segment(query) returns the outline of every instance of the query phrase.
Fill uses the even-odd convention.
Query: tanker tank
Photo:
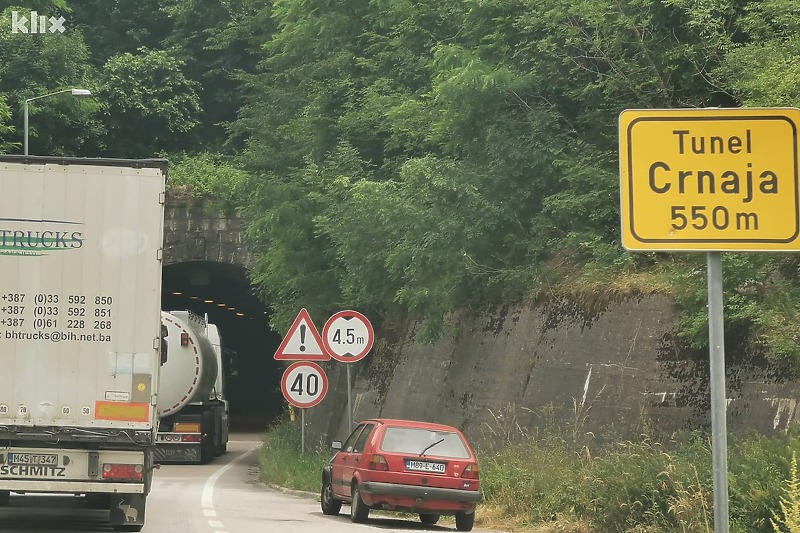
[[[221,341],[218,329],[198,315],[189,311],[162,311],[162,323],[165,327],[166,359],[162,365],[157,400],[157,410],[160,418],[157,439],[156,457],[161,462],[205,462],[226,451],[228,436],[228,404],[223,395],[223,381],[224,375],[221,356]]]

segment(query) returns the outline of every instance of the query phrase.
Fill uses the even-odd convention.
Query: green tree
[[[6,153],[16,146],[10,139],[10,137],[14,130],[13,126],[10,124],[11,112],[8,106],[4,95],[0,94],[0,153]]]
[[[5,133],[10,141],[22,144],[24,100],[67,88],[78,87],[96,90],[96,74],[90,65],[88,50],[79,32],[70,31],[39,34],[4,31],[0,33],[0,94],[4,94],[12,113],[13,136],[11,130]],[[102,125],[97,119],[99,105],[96,99],[78,99],[61,95],[32,102],[29,107],[29,151],[33,154],[53,154],[76,155],[91,153],[104,132]],[[29,13],[31,8],[10,7],[0,12],[0,26],[10,29],[13,10]],[[46,4],[38,7],[44,13],[49,12]],[[55,7],[66,9],[62,3],[56,2]]]
[[[165,0],[138,0],[134,2],[123,0],[68,0],[71,11],[68,22],[70,30],[82,33],[91,53],[92,64],[99,69],[112,57],[125,53],[135,54],[140,48],[159,49],[163,41],[169,34],[172,29],[173,23],[168,13],[162,8]]]
[[[165,50],[184,63],[183,72],[188,78],[198,82],[198,94],[202,111],[201,121],[204,127],[193,129],[196,146],[217,147],[224,143],[227,136],[225,126],[234,120],[242,102],[238,73],[252,73],[261,54],[260,48],[264,41],[264,36],[272,32],[273,21],[269,18],[269,4],[259,0],[162,0],[163,9],[173,22],[173,29],[164,41]]]
[[[170,174],[168,182],[170,193],[177,196],[184,196],[194,198],[205,198],[214,203],[225,212],[232,214],[245,203],[242,197],[242,187],[248,177],[245,171],[237,167],[227,158],[221,155],[205,152],[197,155],[183,156],[175,156],[171,159]]]
[[[182,72],[183,64],[163,51],[140,49],[136,54],[126,53],[110,58],[104,67],[98,95],[103,103],[103,119],[109,134],[105,154],[117,157],[151,157],[162,151],[177,152],[186,148],[188,143],[188,133],[199,124],[200,106],[196,92],[197,83],[186,78]]]

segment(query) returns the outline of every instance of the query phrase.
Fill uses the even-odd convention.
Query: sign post
[[[800,196],[798,126],[800,122],[800,110],[792,108],[625,110],[619,117],[622,243],[630,251],[707,251],[712,452],[714,483],[714,533],[729,533],[723,295],[721,251],[797,251],[800,247]]]
[[[305,436],[304,425],[304,417],[305,409],[319,404],[325,397],[328,387],[327,375],[321,367],[314,362],[306,361],[297,361],[289,366],[283,373],[281,381],[281,387],[283,394],[287,401],[301,410],[301,451],[303,453]]]
[[[374,330],[369,320],[362,314],[356,311],[345,310],[337,313],[330,317],[323,327],[322,340],[325,350],[336,360],[346,363],[352,363],[360,360],[367,355],[374,343]],[[347,373],[348,416],[349,430],[353,428],[352,390],[350,365],[347,365]]]

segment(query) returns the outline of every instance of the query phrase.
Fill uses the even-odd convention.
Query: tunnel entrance
[[[252,292],[245,268],[236,265],[204,261],[192,261],[163,266],[162,310],[190,310],[202,316],[207,315],[208,321],[218,326],[221,335],[226,367],[225,374],[226,397],[230,403],[231,431],[265,430],[283,410],[284,402],[280,387],[283,366],[272,358],[281,341],[281,336],[269,329],[269,310]]]

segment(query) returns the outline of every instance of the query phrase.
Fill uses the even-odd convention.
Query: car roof
[[[452,431],[460,433],[460,430],[452,426],[444,424],[403,419],[383,418],[371,418],[361,422],[373,422],[391,427],[408,427],[426,429],[444,431]]]

